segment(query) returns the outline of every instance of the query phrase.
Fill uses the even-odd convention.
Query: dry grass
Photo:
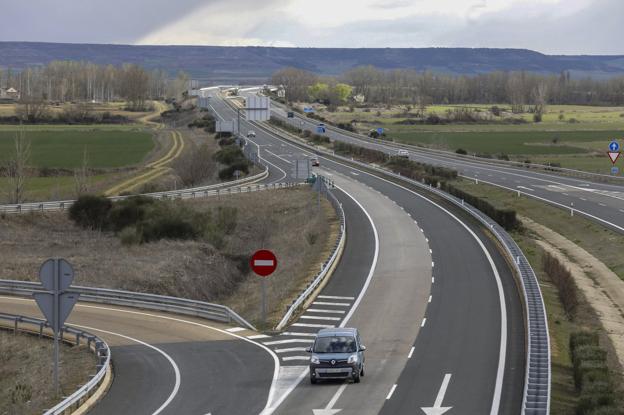
[[[206,241],[163,241],[135,246],[124,246],[114,234],[79,229],[71,223],[64,213],[48,214],[33,214],[0,217],[0,251],[3,259],[0,263],[0,276],[5,279],[36,280],[39,265],[46,259],[55,256],[66,258],[73,264],[76,272],[75,284],[115,288],[177,296],[227,304],[248,319],[257,321],[260,313],[259,298],[259,278],[249,272],[248,259],[256,249],[271,249],[276,253],[279,262],[278,271],[267,280],[269,311],[273,322],[296,295],[304,282],[318,271],[329,246],[334,245],[338,224],[333,208],[324,200],[319,210],[316,195],[307,187],[298,188],[268,191],[183,202],[200,211],[223,206],[236,207],[238,211],[237,226],[233,234],[226,237],[224,247],[216,248]]]
[[[16,335],[0,329],[0,415],[11,415],[40,414],[46,409],[51,407],[58,401],[54,396],[52,370],[53,342],[46,338],[40,339],[33,336],[21,334]],[[73,347],[63,344],[60,349],[60,372],[61,396],[68,396],[89,380],[89,376],[95,373],[95,359],[92,353],[85,346]]]

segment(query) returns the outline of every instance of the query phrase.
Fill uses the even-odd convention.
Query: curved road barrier
[[[308,145],[280,130],[264,125],[262,127],[299,146],[314,152],[319,155],[370,171],[373,171],[435,194],[459,208],[468,213],[488,229],[504,247],[506,252],[513,262],[522,284],[527,324],[527,335],[528,339],[525,374],[525,384],[523,398],[523,414],[548,414],[550,410],[551,376],[551,359],[547,317],[542,295],[537,278],[530,264],[521,250],[510,235],[492,219],[474,207],[455,197],[438,189],[378,167],[333,154],[327,150]]]
[[[97,372],[92,379],[58,404],[52,408],[47,410],[43,415],[53,415],[68,414],[73,412],[81,406],[84,402],[97,388],[105,376],[110,364],[111,355],[109,347],[106,342],[96,336],[84,331],[67,326],[62,326],[60,339],[63,340],[64,335],[73,335],[74,345],[79,345],[82,341],[86,341],[87,347],[95,354],[98,361],[97,366]],[[0,320],[12,322],[12,329],[16,332],[20,331],[31,332],[38,332],[42,338],[44,329],[51,327],[45,320],[15,315],[0,313]],[[22,326],[27,325],[36,327],[36,330],[27,330]]]
[[[321,186],[319,192],[325,192],[326,197],[330,202],[338,214],[340,222],[340,226],[339,235],[327,261],[322,264],[321,270],[313,279],[306,288],[292,303],[288,308],[284,316],[276,327],[276,330],[282,330],[288,323],[295,313],[322,284],[326,278],[330,275],[334,265],[341,254],[346,240],[346,224],[344,211],[341,204],[333,194],[330,189],[324,177],[318,176],[316,186]]]
[[[80,301],[125,306],[169,312],[180,314],[200,317],[205,319],[227,323],[235,323],[256,332],[256,328],[227,306],[187,299],[119,290],[77,286],[72,286],[70,292],[80,293]],[[41,284],[33,282],[9,280],[0,280],[0,293],[27,297],[31,297],[34,292],[41,291]]]
[[[265,167],[264,171],[255,175],[234,181],[205,186],[171,191],[157,192],[138,195],[120,196],[109,197],[110,200],[117,201],[137,196],[145,196],[160,199],[174,198],[183,199],[196,198],[223,194],[227,193],[236,193],[235,188],[240,193],[249,191],[260,190],[259,186],[254,189],[239,187],[244,184],[251,184],[254,182],[265,179],[269,174],[268,168]],[[64,201],[39,202],[5,205],[0,205],[0,213],[22,213],[40,211],[56,211],[68,209],[76,200],[66,200]],[[270,188],[288,187],[292,184],[284,183],[275,183]],[[261,190],[268,189],[267,184]]]

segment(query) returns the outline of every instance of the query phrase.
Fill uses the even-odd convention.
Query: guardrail
[[[122,306],[126,306],[174,313],[198,317],[230,324],[235,323],[256,332],[256,328],[235,312],[226,306],[199,301],[167,296],[110,289],[78,286],[72,286],[68,291],[80,294],[80,301]],[[0,293],[20,296],[31,297],[33,293],[41,291],[41,284],[27,281],[0,280]]]
[[[346,224],[344,211],[342,205],[331,191],[327,179],[318,175],[314,186],[319,186],[318,191],[325,194],[326,197],[330,202],[336,211],[340,221],[340,226],[338,238],[327,260],[321,265],[321,270],[312,280],[307,286],[305,290],[295,299],[287,309],[285,314],[275,329],[282,330],[287,324],[296,312],[315,291],[322,283],[327,276],[343,248],[346,240]]]
[[[111,355],[109,347],[106,342],[96,336],[84,331],[66,325],[61,328],[60,335],[61,342],[65,333],[75,336],[75,344],[78,346],[83,338],[86,343],[88,348],[96,355],[97,361],[97,372],[87,383],[61,402],[52,408],[45,411],[43,415],[58,415],[75,411],[83,402],[99,385],[105,376],[110,364]],[[45,320],[9,314],[0,313],[0,320],[10,321],[13,322],[12,328],[15,332],[20,331],[25,331],[32,332],[35,330],[25,330],[19,326],[28,324],[36,327],[40,338],[44,335],[44,328],[50,328],[49,324]]]
[[[539,170],[550,174],[555,173],[566,176],[578,178],[583,178],[600,182],[611,182],[619,184],[624,184],[624,176],[618,176],[596,173],[573,169],[519,161],[490,159],[488,158],[459,154],[449,151],[422,147],[385,140],[373,139],[364,135],[344,130],[334,126],[326,125],[327,129],[335,133],[344,135],[368,143],[400,149],[405,149],[413,152],[431,156],[432,155],[437,155],[449,158],[453,158],[464,161],[470,161],[482,164],[521,169],[521,168]],[[298,117],[312,124],[318,120],[303,118],[298,114]],[[288,118],[276,113],[274,115],[287,122]],[[284,106],[280,104],[275,105],[284,110]]]
[[[260,164],[264,169],[262,172],[255,175],[232,181],[205,186],[169,191],[147,193],[139,195],[158,199],[175,198],[186,199],[220,194],[218,189],[229,188],[236,188],[241,185],[252,182],[258,181],[268,177],[269,173],[268,167]],[[56,211],[68,209],[76,200],[64,200],[62,201],[38,202],[15,204],[0,205],[0,213],[20,213],[40,211]],[[127,195],[125,196],[115,196],[109,197],[110,200],[115,201],[123,200],[137,195]]]
[[[497,223],[479,210],[460,199],[438,189],[378,167],[333,154],[327,150],[317,148],[301,142],[300,139],[272,127],[262,126],[267,130],[275,132],[277,130],[280,136],[325,157],[332,158],[353,165],[357,165],[365,170],[374,171],[403,182],[408,183],[425,191],[433,193],[468,213],[490,231],[502,245],[513,262],[521,281],[527,322],[527,351],[522,413],[526,415],[537,415],[548,414],[550,410],[551,382],[551,364],[550,341],[546,311],[538,280],[531,266],[522,251],[510,235]]]

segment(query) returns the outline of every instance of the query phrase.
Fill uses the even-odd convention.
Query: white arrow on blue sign
[[[620,147],[619,143],[616,141],[612,141],[609,146],[610,151],[615,152],[619,151]]]

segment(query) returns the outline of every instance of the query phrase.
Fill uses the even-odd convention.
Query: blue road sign
[[[614,167],[611,168],[611,174],[614,175],[618,175],[619,173],[619,168],[614,166]]]
[[[619,151],[620,147],[619,143],[615,140],[610,143],[609,148],[611,152],[615,152]]]
[[[303,113],[312,113],[314,112],[314,108],[308,107],[304,107],[303,111],[305,112]]]
[[[384,128],[380,128],[382,127],[378,128],[377,127],[377,132],[379,136],[383,135],[384,133]]]

